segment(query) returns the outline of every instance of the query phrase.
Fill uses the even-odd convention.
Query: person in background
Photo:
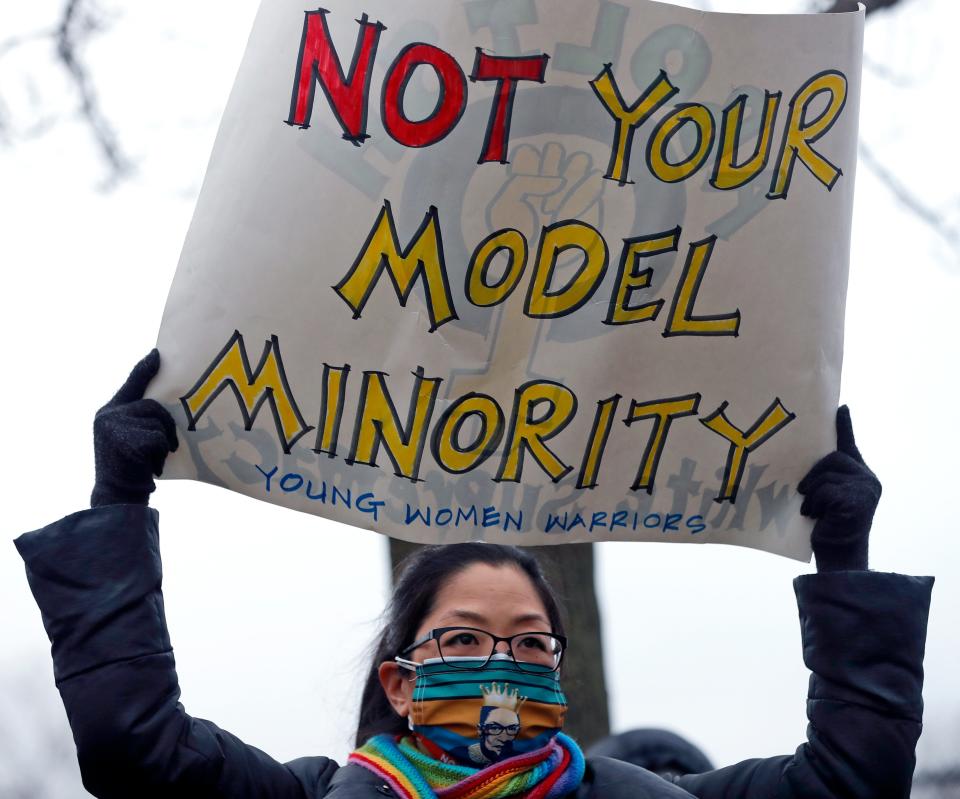
[[[590,747],[587,754],[594,757],[609,757],[624,761],[648,770],[666,779],[671,779],[689,774],[698,774],[712,770],[714,766],[701,750],[685,738],[668,730],[653,728],[641,728],[610,735]]]
[[[837,413],[837,450],[816,463],[798,487],[804,497],[801,512],[816,519],[812,539],[818,572],[795,579],[805,662],[812,672],[807,700],[808,736],[793,754],[753,760],[699,774],[657,773],[611,757],[585,755],[562,730],[566,701],[560,685],[560,670],[567,645],[560,606],[535,559],[522,549],[491,544],[462,544],[422,548],[400,570],[362,693],[355,749],[344,766],[319,755],[282,763],[208,721],[190,716],[182,704],[163,604],[157,514],[147,503],[168,453],[178,447],[174,420],[159,403],[142,397],[160,364],[156,349],[136,366],[125,384],[95,416],[94,435],[96,478],[90,507],[15,540],[52,646],[54,674],[74,736],[84,785],[93,796],[114,798],[187,797],[330,799],[433,799],[665,799],[695,796],[704,799],[810,799],[908,797],[922,718],[922,667],[932,579],[871,572],[867,568],[868,537],[881,486],[857,450],[847,408]],[[499,723],[499,750],[483,739],[485,706],[510,712]],[[484,763],[473,762],[468,752],[482,752]],[[327,609],[317,608],[319,626]]]

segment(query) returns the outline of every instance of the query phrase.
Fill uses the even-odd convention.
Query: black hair
[[[560,603],[535,557],[530,553],[516,547],[485,543],[465,543],[421,548],[398,565],[392,597],[385,611],[383,628],[374,646],[369,670],[363,691],[355,745],[360,746],[372,736],[383,733],[398,735],[408,731],[407,720],[398,715],[388,700],[380,683],[378,670],[382,662],[392,660],[402,648],[412,643],[421,623],[431,610],[438,593],[449,579],[473,564],[480,563],[492,566],[512,565],[520,569],[529,579],[544,605],[553,633],[564,635],[564,628]]]

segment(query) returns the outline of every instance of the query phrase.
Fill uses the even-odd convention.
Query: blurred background
[[[255,13],[256,0],[123,4],[106,0],[33,0],[0,5],[0,244],[3,362],[0,538],[7,540],[86,506],[93,480],[92,416],[152,344],[220,116]],[[960,295],[960,165],[948,148],[960,124],[956,98],[960,51],[954,41],[960,9],[954,0],[878,0],[868,4],[860,146],[842,400],[850,404],[862,452],[885,485],[871,540],[871,568],[937,576],[927,647],[926,708],[914,797],[960,797],[960,541],[960,524],[948,501],[957,489],[956,402],[960,402],[956,308]],[[378,535],[273,507],[205,485],[162,482],[151,503],[161,510],[166,602],[186,707],[284,760],[311,753],[343,758],[350,749],[366,653],[389,587],[388,547]],[[804,740],[806,683],[791,578],[812,568],[746,548],[602,543],[595,546],[595,588],[602,624],[603,660],[594,665],[606,675],[611,729],[658,726],[686,735],[717,765],[791,751]],[[12,544],[0,548],[0,797],[71,799],[84,796],[41,622]],[[812,0],[690,0],[681,4],[716,11],[793,13],[826,9]]]

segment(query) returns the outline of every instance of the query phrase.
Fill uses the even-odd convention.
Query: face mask
[[[415,669],[416,674],[410,725],[413,730],[459,761],[481,766],[543,747],[561,730],[566,709],[566,700],[560,687],[558,672],[526,663],[521,670],[509,655],[497,654],[481,669],[456,668],[449,663],[483,662],[483,658],[431,659],[418,663],[397,658],[401,666]]]

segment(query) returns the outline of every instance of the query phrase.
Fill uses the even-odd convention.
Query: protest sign
[[[808,560],[810,523],[799,516],[798,479],[834,445],[833,419],[838,398],[856,147],[863,13],[783,16],[705,13],[653,2],[351,0],[309,10],[293,0],[268,0],[260,9],[220,130],[165,312],[158,343],[164,366],[151,391],[175,412],[182,444],[163,476],[201,480],[282,505],[417,542],[495,541],[526,545],[591,540],[642,540],[738,544]]]

